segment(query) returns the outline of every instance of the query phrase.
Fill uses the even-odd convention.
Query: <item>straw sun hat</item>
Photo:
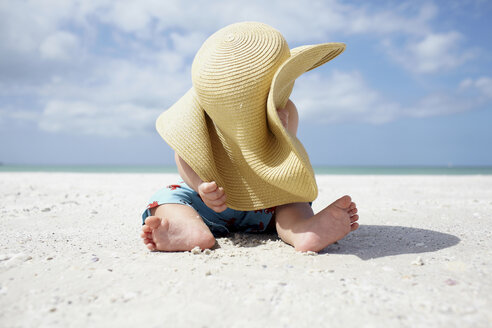
[[[318,192],[313,170],[306,152],[299,140],[284,128],[277,114],[277,109],[285,106],[293,87],[295,79],[305,72],[315,68],[331,60],[344,51],[345,43],[328,43],[298,47],[290,50],[283,36],[275,29],[263,23],[244,22],[230,25],[221,29],[208,38],[197,53],[192,65],[192,88],[170,108],[158,117],[156,127],[161,136],[200,177],[204,181],[214,181],[225,190],[228,207],[238,210],[258,210],[289,203],[314,201]]]

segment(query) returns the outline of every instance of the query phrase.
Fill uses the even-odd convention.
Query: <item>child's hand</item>
[[[202,182],[198,187],[198,191],[200,196],[205,204],[210,208],[216,212],[222,212],[227,209],[226,202],[226,196],[223,187],[218,187],[215,181],[210,182]]]

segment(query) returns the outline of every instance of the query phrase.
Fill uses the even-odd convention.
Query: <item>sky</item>
[[[327,42],[345,42],[347,50],[334,60],[299,77],[291,97],[300,113],[299,137],[309,154],[313,165],[388,166],[492,166],[492,22],[492,1],[483,0],[437,1],[291,1],[287,0],[257,1],[203,0],[77,1],[0,1],[0,162],[5,164],[166,165],[173,163],[173,153],[155,130],[155,119],[192,87],[190,69],[195,54],[207,37],[224,26],[241,21],[259,21],[271,25],[283,34],[290,47]]]

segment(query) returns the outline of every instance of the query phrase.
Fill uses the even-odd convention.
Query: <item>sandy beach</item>
[[[163,174],[4,173],[0,173],[0,327],[328,327],[492,327],[492,321],[492,237],[492,176],[317,176],[320,194],[313,206],[316,212],[343,194],[351,195],[359,208],[361,228],[320,253],[298,253],[273,235],[234,235],[218,239],[214,250],[202,252],[170,253],[149,252],[140,240],[141,214],[150,195],[160,187],[177,182],[177,175]]]

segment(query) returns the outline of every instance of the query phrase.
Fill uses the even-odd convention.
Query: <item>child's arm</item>
[[[216,212],[222,212],[227,208],[226,203],[226,196],[223,187],[218,187],[215,181],[209,182],[204,182],[188,164],[175,153],[175,159],[179,172],[181,176],[188,186],[189,186],[199,194],[205,204],[210,208]]]
[[[281,109],[277,109],[277,112],[279,117],[282,122],[283,126],[288,130],[290,134],[296,136],[298,127],[298,112],[296,107],[293,102],[289,99],[286,104],[285,108]]]

